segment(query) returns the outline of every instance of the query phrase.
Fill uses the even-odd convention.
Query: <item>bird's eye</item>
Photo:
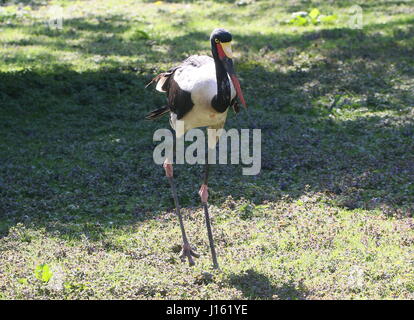
[[[219,39],[216,38],[215,41],[217,43],[221,42],[219,40]]]

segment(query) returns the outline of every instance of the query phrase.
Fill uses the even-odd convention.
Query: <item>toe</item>
[[[184,244],[181,251],[180,258],[182,262],[185,262],[186,257],[190,266],[194,266],[195,264],[193,257],[197,258],[200,256],[194,251],[193,251],[189,244]]]

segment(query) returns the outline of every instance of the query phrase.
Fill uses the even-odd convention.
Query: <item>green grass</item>
[[[364,29],[349,29],[346,16],[354,1],[245,1],[243,6],[230,1],[181,1],[161,2],[122,0],[97,1],[23,1],[22,9],[14,4],[0,6],[0,299],[381,299],[414,299],[414,182],[414,36],[413,1],[359,1],[364,13]],[[169,125],[166,118],[156,122],[143,121],[144,113],[164,104],[164,95],[143,88],[155,74],[180,62],[190,54],[210,54],[208,36],[215,27],[225,27],[233,33],[236,67],[254,123],[249,121],[245,112],[229,116],[226,128],[262,128],[262,170],[259,176],[243,176],[239,165],[217,165],[211,170],[210,207],[221,271],[212,270],[203,215],[197,191],[201,182],[201,166],[175,165],[179,196],[190,241],[202,255],[193,269],[179,261],[181,235],[164,170],[152,162],[153,132]],[[323,15],[337,15],[333,23],[297,25],[287,23],[294,11],[308,11],[316,7]],[[51,30],[46,24],[50,6],[61,5],[64,9],[63,30]]]

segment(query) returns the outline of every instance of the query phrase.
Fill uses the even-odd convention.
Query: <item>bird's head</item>
[[[213,57],[217,60],[221,62],[231,79],[240,101],[244,107],[247,107],[245,102],[238,78],[235,73],[233,65],[233,55],[231,45],[232,37],[231,33],[222,28],[214,29],[210,37],[211,44]]]

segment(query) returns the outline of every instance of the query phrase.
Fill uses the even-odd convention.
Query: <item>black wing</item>
[[[147,87],[153,83],[158,83],[162,84],[160,88],[158,88],[167,93],[167,105],[170,111],[177,114],[177,119],[179,120],[193,108],[194,104],[191,98],[191,92],[186,91],[180,88],[178,84],[174,79],[174,73],[179,69],[190,67],[199,67],[206,63],[210,63],[211,58],[207,56],[202,56],[194,55],[186,59],[182,64],[156,76],[146,87]]]

